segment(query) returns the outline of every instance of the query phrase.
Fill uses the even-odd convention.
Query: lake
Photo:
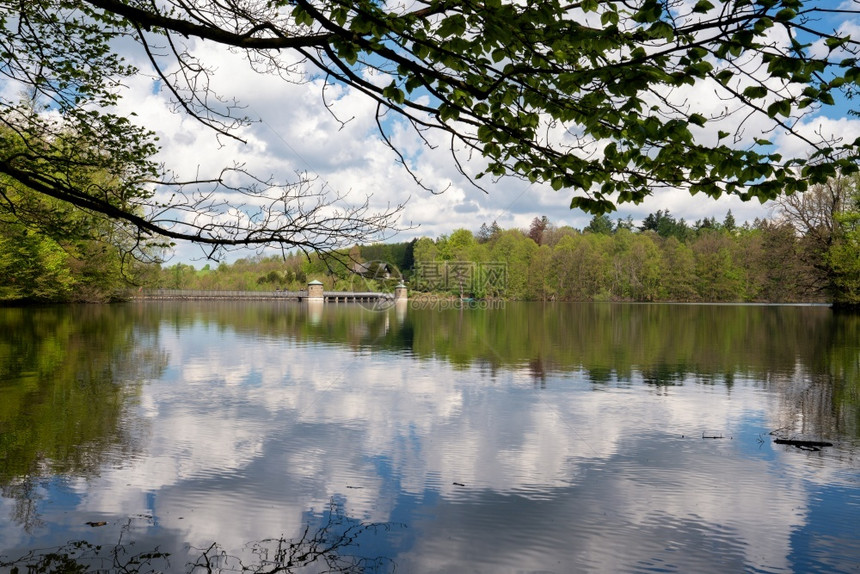
[[[142,572],[473,572],[860,572],[860,317],[817,306],[475,303],[460,309],[419,301],[384,309],[342,304],[271,302],[140,302],[117,305],[0,309],[0,570]],[[775,439],[808,442],[776,445]]]

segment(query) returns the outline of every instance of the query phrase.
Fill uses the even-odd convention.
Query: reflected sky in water
[[[255,560],[252,543],[274,538],[299,539],[306,528],[322,529],[335,513],[354,525],[371,525],[344,554],[387,560],[363,565],[373,571],[436,572],[728,572],[857,572],[860,566],[857,367],[860,332],[854,319],[834,317],[829,309],[796,307],[546,306],[514,305],[497,311],[369,310],[343,305],[311,310],[290,304],[151,304],[109,308],[84,317],[68,311],[5,310],[0,399],[10,398],[0,420],[5,458],[0,475],[0,553],[8,562],[34,548],[60,547],[71,539],[109,545],[134,540],[136,546],[170,553],[168,570],[182,572],[212,544],[248,564]],[[109,404],[95,429],[67,441],[50,433],[58,418],[71,418],[68,429],[86,425],[94,404]],[[835,446],[812,452],[772,443],[774,436],[832,440]],[[36,320],[46,328],[9,336],[17,321]],[[38,450],[15,441],[29,427]]]

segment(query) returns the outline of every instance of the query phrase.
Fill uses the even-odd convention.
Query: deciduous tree
[[[542,245],[544,232],[549,228],[550,222],[547,216],[543,216],[541,217],[535,217],[532,221],[528,230],[527,235],[538,245]]]
[[[847,177],[834,177],[822,184],[813,186],[810,191],[802,195],[783,195],[776,202],[778,212],[783,221],[794,228],[801,235],[799,251],[802,262],[816,272],[811,275],[816,287],[836,303],[854,306],[860,305],[860,293],[855,285],[860,282],[860,254],[857,250],[857,223],[860,212],[860,189],[857,176]]]
[[[212,249],[270,244],[327,250],[391,230],[400,206],[374,213],[367,202],[343,203],[344,198],[301,178],[290,184],[232,166],[192,181],[181,181],[152,159],[157,147],[152,133],[117,112],[125,79],[138,72],[122,58],[121,48],[133,42],[142,48],[162,86],[172,94],[177,111],[201,122],[222,136],[235,138],[246,123],[241,104],[211,90],[214,64],[202,60],[201,46],[218,45],[244,54],[251,68],[293,82],[316,80],[360,92],[375,103],[378,132],[420,184],[430,188],[410,163],[417,157],[393,135],[405,125],[431,147],[444,137],[458,167],[478,186],[482,175],[511,175],[569,190],[572,206],[603,214],[620,202],[637,202],[660,188],[684,188],[694,193],[768,199],[856,171],[860,143],[805,129],[804,118],[858,93],[857,39],[832,22],[856,17],[858,8],[822,0],[756,0],[527,2],[419,0],[412,3],[382,3],[371,0],[276,0],[269,2],[102,0],[38,0],[0,3],[0,69],[7,85],[0,103],[0,122],[10,129],[0,143],[0,171],[28,187],[82,209],[133,222],[141,238],[189,239]],[[111,174],[109,185],[85,186],[75,175],[95,170]],[[776,135],[792,143],[793,157],[768,150]],[[691,94],[711,92],[725,104],[716,110]],[[16,89],[31,95],[26,105],[9,98]],[[465,159],[476,154],[485,158],[476,168],[465,166]]]

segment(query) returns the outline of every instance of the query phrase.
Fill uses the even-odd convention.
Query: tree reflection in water
[[[131,458],[141,449],[130,427],[147,423],[132,413],[147,381],[160,378],[169,362],[169,354],[158,338],[157,322],[127,306],[97,305],[0,309],[0,497],[16,501],[11,517],[30,533],[43,524],[37,510],[43,483],[56,476],[92,477],[97,475],[112,456],[115,461]]]
[[[309,571],[324,573],[378,573],[393,572],[397,567],[391,558],[382,556],[370,557],[360,555],[360,539],[364,536],[371,536],[406,527],[402,524],[361,522],[345,516],[343,510],[335,501],[331,501],[319,527],[306,524],[300,536],[289,539],[283,537],[266,539],[245,544],[243,556],[232,554],[215,542],[206,548],[189,548],[189,560],[181,567],[171,563],[171,554],[156,547],[141,553],[129,535],[135,519],[131,519],[122,529],[117,543],[109,547],[94,544],[84,540],[72,541],[60,547],[32,550],[14,560],[0,554],[0,568],[13,574],[26,573],[74,574],[97,573],[152,574],[166,572],[186,572],[190,574],[221,574],[235,572],[259,574],[294,573]]]

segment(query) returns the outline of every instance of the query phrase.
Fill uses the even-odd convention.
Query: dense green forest
[[[392,279],[403,278],[412,291],[461,295],[476,297],[500,297],[523,300],[608,301],[768,301],[785,302],[825,300],[819,272],[802,257],[803,239],[789,226],[763,221],[735,227],[729,213],[723,222],[707,220],[691,227],[675,220],[669,213],[659,212],[649,218],[660,225],[659,229],[633,227],[629,222],[613,222],[605,216],[596,217],[585,230],[554,226],[546,219],[537,219],[529,230],[491,228],[489,233],[459,229],[435,239],[425,237],[405,243],[359,246],[341,259],[312,257],[254,258],[200,270],[182,263],[163,270],[161,287],[192,289],[301,290],[309,279],[321,279],[328,289],[384,289],[381,280],[366,279],[350,272],[350,262],[384,261],[390,265]],[[486,271],[490,266],[497,271],[501,265],[501,275],[488,278]]]
[[[774,218],[738,224],[729,211],[721,221],[711,217],[690,224],[663,210],[648,215],[638,226],[632,221],[596,215],[583,230],[554,225],[547,217],[535,218],[528,229],[501,229],[496,223],[482,224],[478,230],[458,229],[435,239],[424,237],[407,242],[358,246],[324,257],[252,258],[201,270],[180,263],[162,271],[160,287],[195,289],[299,290],[311,279],[320,279],[328,289],[381,289],[403,279],[412,291],[479,297],[500,297],[523,300],[612,301],[805,302],[857,303],[860,299],[860,210],[855,180],[838,179],[805,193],[787,197],[776,202]]]
[[[149,257],[149,252],[133,226],[33,191],[0,174],[0,301],[59,302],[103,302],[122,298],[130,285],[139,285],[157,280],[159,270],[156,257]],[[109,178],[100,173],[87,173],[80,170],[73,173],[79,179],[88,181],[92,185],[110,185]]]
[[[641,223],[595,215],[584,229],[555,225],[547,217],[535,218],[528,229],[501,229],[495,222],[482,224],[476,230],[458,229],[437,238],[422,237],[407,242],[353,246],[350,250],[323,254],[253,257],[199,268],[181,263],[168,266],[123,259],[124,249],[110,238],[123,236],[107,226],[102,240],[59,238],[7,217],[0,221],[0,300],[71,301],[103,301],[121,297],[130,287],[217,290],[300,290],[312,279],[322,280],[327,290],[387,290],[402,279],[413,292],[475,297],[497,297],[520,300],[607,301],[804,302],[831,302],[855,306],[860,300],[860,200],[856,178],[838,178],[805,193],[783,197],[774,204],[774,218],[738,224],[730,211],[721,221],[713,217],[690,223],[661,210],[648,215]],[[77,226],[107,225],[83,219]],[[68,227],[73,215],[64,214]]]

